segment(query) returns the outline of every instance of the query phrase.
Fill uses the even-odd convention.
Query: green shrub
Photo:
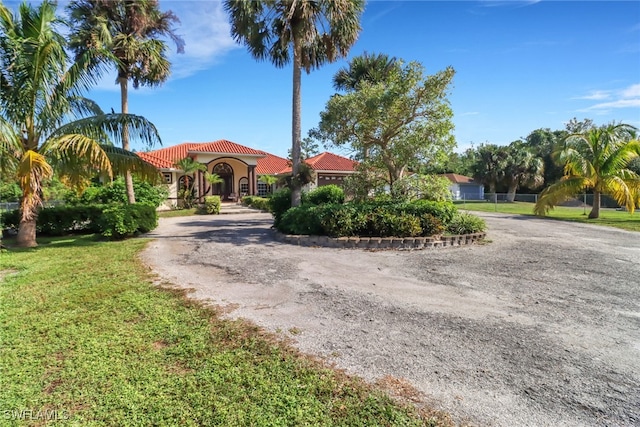
[[[246,206],[251,207],[256,196],[246,195],[248,196],[243,196],[241,199],[241,204],[245,205]]]
[[[334,237],[338,237],[359,235],[366,228],[367,220],[366,214],[359,209],[356,204],[338,205],[324,205],[318,213],[322,213],[321,224],[323,228],[324,234]]]
[[[154,207],[143,203],[135,203],[137,204],[112,205],[104,209],[103,213],[99,221],[101,233],[103,236],[114,239],[119,239],[132,236],[138,233],[144,233],[152,230],[157,227],[158,219],[157,213]]]
[[[219,195],[215,195],[211,196],[207,196],[204,198],[205,212],[208,214],[218,214],[220,213],[221,205],[221,199]]]
[[[102,214],[103,205],[78,205],[76,206],[60,206],[43,208],[39,210],[38,216],[36,222],[36,229],[39,234],[57,236],[72,233],[93,233],[99,231],[98,220]],[[3,228],[17,230],[20,222],[20,214],[18,209],[2,213]]]
[[[278,229],[282,217],[287,210],[291,208],[291,190],[288,188],[284,188],[275,192],[269,200],[269,209],[273,215],[274,219],[274,226]]]
[[[279,231],[288,234],[319,235],[323,235],[323,228],[321,224],[321,214],[320,210],[317,206],[309,205],[289,208],[282,216],[280,223]]]
[[[450,223],[457,211],[456,205],[449,201],[442,202],[423,200],[416,200],[416,201],[405,203],[396,204],[394,208],[398,214],[405,213],[420,217],[426,214],[432,215],[440,220],[445,226]]]
[[[340,204],[344,203],[345,198],[345,194],[343,189],[336,185],[325,185],[317,188],[309,192],[306,197],[306,201],[313,204],[317,205],[330,204]]]
[[[441,201],[452,201],[452,194],[449,188],[451,183],[446,177],[434,175],[425,175],[415,174],[404,178],[394,182],[391,191],[392,197],[396,200],[403,200],[407,201],[418,200]]]
[[[422,236],[429,236],[440,235],[444,233],[445,229],[444,225],[440,219],[430,214],[426,213],[419,217],[420,225],[422,229]]]
[[[270,210],[270,205],[269,198],[255,197],[253,200],[252,208],[253,207],[260,210],[269,212]]]
[[[72,193],[65,196],[65,203],[75,205],[80,204],[84,205],[97,204],[128,203],[128,199],[126,193],[126,187],[124,179],[119,178],[110,183],[104,184],[97,183],[85,189],[81,195]],[[157,208],[168,198],[168,190],[166,185],[155,186],[149,183],[142,181],[134,180],[134,191],[137,203],[149,204]]]
[[[486,223],[482,218],[465,212],[461,212],[456,214],[448,225],[446,230],[450,233],[456,235],[478,233],[486,231]]]

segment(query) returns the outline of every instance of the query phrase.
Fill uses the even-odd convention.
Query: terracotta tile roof
[[[186,157],[189,150],[193,145],[199,145],[194,143],[183,143],[177,145],[160,149],[145,153],[138,153],[139,155],[142,154],[150,155],[159,160],[162,161],[165,166],[161,166],[161,168],[174,168],[174,163],[177,161]]]
[[[354,172],[358,163],[345,157],[328,152],[324,152],[322,153],[310,158],[305,161],[311,168],[317,171],[331,171]]]
[[[260,152],[267,156],[257,160],[256,173],[259,175],[273,175],[277,174],[281,171],[289,167],[289,160],[263,151]]]
[[[191,152],[201,152],[221,154],[233,154],[248,155],[260,157],[264,156],[264,152],[248,147],[226,140],[217,140],[217,141],[206,143],[192,144],[188,151]]]
[[[458,184],[463,184],[476,183],[473,178],[453,173],[448,173],[440,175],[445,177],[448,179],[453,183]]]
[[[137,155],[142,159],[148,163],[159,169],[169,169],[174,168],[173,162],[167,160],[156,156],[152,154],[144,152],[138,152]]]

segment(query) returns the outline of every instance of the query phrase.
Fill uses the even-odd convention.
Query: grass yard
[[[121,242],[99,242],[90,236],[41,239],[37,249],[3,251],[0,255],[0,425],[43,425],[55,419],[55,425],[128,426],[158,425],[227,426],[375,426],[451,426],[448,417],[395,403],[387,394],[301,355],[273,336],[244,321],[224,320],[215,309],[206,308],[185,298],[183,293],[155,287],[149,272],[137,260],[137,254],[148,241],[139,238]]]
[[[195,215],[199,212],[198,208],[191,208],[189,209],[179,209],[163,211],[158,212],[158,216],[161,218],[165,218],[178,217]]]
[[[547,218],[559,220],[579,222],[604,226],[614,227],[631,231],[640,231],[640,212],[637,212],[632,215],[628,212],[602,208],[600,212],[600,218],[596,219],[588,219],[587,216],[591,209],[587,206],[586,215],[583,207],[557,207],[550,211]],[[534,203],[522,202],[516,202],[510,203],[504,202],[494,203],[482,201],[473,202],[467,201],[465,202],[455,202],[459,209],[475,211],[508,213],[512,214],[529,215],[534,216],[533,211]]]

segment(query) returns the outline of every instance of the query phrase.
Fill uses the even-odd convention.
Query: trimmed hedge
[[[305,205],[287,210],[281,217],[276,228],[283,233],[292,234],[307,234],[326,235],[334,237],[359,236],[400,237],[411,237],[439,235],[445,232],[446,226],[456,214],[456,207],[451,202],[434,202],[420,201],[408,203],[392,203],[382,202],[335,204],[327,204],[319,206]]]
[[[204,201],[204,209],[207,214],[219,214],[221,207],[221,199],[219,195],[214,195],[212,196],[205,196]]]
[[[257,196],[244,196],[241,200],[242,204],[246,206],[270,212],[270,198],[268,198]]]
[[[80,234],[85,233],[101,233],[104,237],[115,238],[121,238],[148,232],[156,228],[158,223],[158,217],[155,208],[149,204],[137,203],[133,205],[128,204],[59,206],[40,209],[36,222],[36,230],[38,234],[56,236],[74,233]],[[19,209],[2,213],[2,222],[5,229],[17,230],[20,222],[20,214]]]
[[[344,203],[345,198],[345,194],[343,189],[336,185],[325,185],[317,188],[311,191],[307,195],[306,200],[310,203],[317,205],[330,204],[340,204]]]

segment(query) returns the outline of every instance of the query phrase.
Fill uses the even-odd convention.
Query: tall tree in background
[[[503,181],[505,170],[507,163],[508,154],[505,147],[492,144],[480,144],[476,151],[476,159],[473,170],[473,178],[481,182],[485,185],[489,187],[489,193],[496,193],[497,186]]]
[[[81,96],[95,81],[95,70],[88,65],[93,63],[90,52],[79,56],[75,62],[70,61],[65,50],[65,38],[57,29],[62,23],[56,16],[56,4],[46,1],[35,8],[25,3],[21,4],[16,17],[0,2],[0,159],[3,177],[8,175],[20,185],[22,196],[20,202],[20,220],[16,245],[24,247],[36,246],[36,221],[43,194],[43,181],[53,177],[54,168],[60,177],[70,184],[80,187],[89,178],[99,173],[110,177],[127,169],[150,179],[158,177],[157,169],[141,160],[137,155],[106,144],[109,138],[118,139],[125,128],[132,137],[139,138],[149,144],[160,142],[156,128],[142,117],[119,114],[103,114],[93,102]],[[67,121],[69,117],[84,117],[72,122]]]
[[[449,88],[455,73],[451,67],[432,75],[425,76],[423,66],[415,61],[405,65],[400,63],[383,82],[374,83],[362,82],[356,90],[330,99],[321,115],[319,126],[310,132],[313,137],[326,143],[349,147],[358,153],[369,153],[364,166],[369,166],[378,170],[386,170],[386,180],[389,185],[400,179],[408,168],[416,168],[423,164],[444,162],[456,144],[451,133],[453,128],[452,113],[447,97]]]
[[[170,63],[167,57],[167,45],[161,38],[168,37],[176,44],[178,53],[184,52],[184,40],[175,33],[174,25],[180,21],[171,11],[160,12],[158,0],[73,0],[68,7],[72,24],[71,45],[77,58],[89,51],[106,53],[99,60],[109,60],[117,70],[117,83],[120,87],[121,97],[121,113],[128,114],[128,84],[130,79],[135,90],[141,85],[152,87],[160,85],[167,80],[170,74]],[[131,172],[126,170],[125,178],[129,203],[136,203]],[[129,136],[125,128],[122,138],[122,148],[126,150],[130,148]]]
[[[345,56],[356,40],[360,30],[360,17],[364,9],[364,0],[265,0],[257,1],[235,0],[225,0],[224,5],[231,18],[231,33],[235,40],[246,45],[252,56],[259,60],[270,60],[277,68],[282,68],[293,60],[292,135],[292,173],[294,178],[299,175],[301,163],[301,74],[302,68],[308,73],[324,64]],[[301,185],[293,179],[292,186],[292,206],[299,206],[301,199]]]
[[[564,166],[565,174],[561,181],[548,187],[542,192],[534,210],[537,215],[544,215],[555,206],[590,188],[593,192],[593,206],[588,218],[598,218],[600,213],[600,201],[602,193],[608,195],[633,213],[640,189],[640,176],[627,168],[629,163],[640,155],[640,143],[637,139],[636,128],[625,124],[610,124],[599,128],[591,127],[581,132],[569,135],[565,140],[565,145],[557,155],[559,160]]]
[[[333,85],[335,89],[339,91],[350,92],[355,91],[364,81],[373,84],[384,82],[389,78],[394,69],[398,66],[397,59],[386,54],[369,54],[365,53],[352,59],[347,66],[340,69],[333,77]]]
[[[536,188],[542,185],[544,181],[544,163],[542,159],[531,153],[523,142],[518,140],[513,142],[506,148],[507,158],[505,159],[504,182],[507,187],[507,202],[514,202],[517,189],[525,185],[529,188]]]

